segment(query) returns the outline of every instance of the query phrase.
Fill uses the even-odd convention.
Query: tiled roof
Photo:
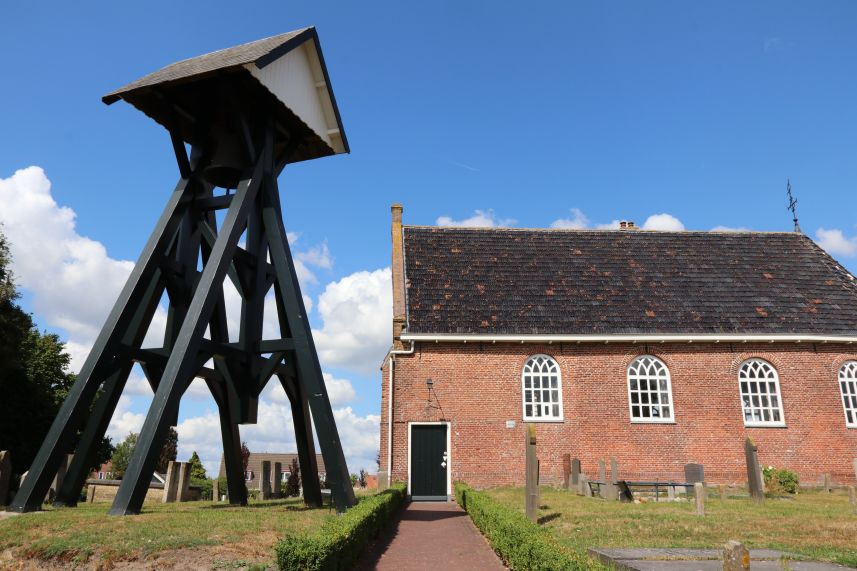
[[[716,334],[720,333],[857,335],[857,280],[805,235],[797,233],[725,232],[653,232],[637,230],[592,231],[588,230],[473,229],[405,226],[404,237],[407,315],[407,333],[416,334]]]

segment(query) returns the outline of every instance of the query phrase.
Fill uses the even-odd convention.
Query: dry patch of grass
[[[757,506],[750,499],[732,498],[722,501],[713,493],[706,502],[706,517],[697,517],[692,502],[651,502],[643,504],[627,504],[577,496],[573,493],[542,487],[540,518],[562,543],[580,552],[592,547],[652,547],[719,548],[730,539],[738,539],[750,548],[772,548],[799,554],[816,559],[857,566],[857,517],[850,507],[847,495],[842,493],[805,492],[786,499],[769,499]],[[489,491],[496,499],[523,511],[524,497],[522,488],[501,488]]]
[[[220,564],[225,568],[273,565],[275,543],[285,532],[316,527],[335,513],[329,508],[307,509],[300,498],[289,499],[250,503],[247,507],[232,507],[222,503],[196,502],[177,504],[145,504],[141,515],[116,517],[107,515],[109,504],[82,504],[76,508],[48,508],[42,513],[25,514],[0,521],[0,561],[14,559],[103,568],[134,561],[157,560],[166,551],[204,551],[210,564]]]

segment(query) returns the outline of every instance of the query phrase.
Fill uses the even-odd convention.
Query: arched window
[[[848,361],[843,364],[839,370],[839,382],[846,418],[846,426],[849,427],[857,428],[857,361]]]
[[[744,362],[739,369],[739,379],[745,426],[785,426],[778,378],[778,374],[772,365],[763,360],[754,358]]]
[[[671,383],[668,369],[662,361],[654,356],[646,355],[636,358],[629,366],[627,371],[630,410],[630,414],[632,422],[673,422],[673,405],[671,391]]]
[[[523,368],[522,376],[523,398],[523,417],[525,421],[559,421],[563,420],[561,372],[557,362],[548,355],[536,355],[529,358]]]

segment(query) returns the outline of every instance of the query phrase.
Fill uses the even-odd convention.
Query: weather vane
[[[793,216],[794,230],[796,232],[801,232],[797,217],[796,210],[797,200],[793,197],[790,179],[787,179],[787,192],[789,203],[787,210],[791,211]]]

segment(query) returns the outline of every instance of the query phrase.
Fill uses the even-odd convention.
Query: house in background
[[[640,230],[629,222],[614,230],[576,230],[402,226],[402,207],[394,204],[392,232],[393,346],[382,366],[381,483],[404,480],[413,499],[444,499],[452,493],[452,481],[461,480],[478,487],[524,484],[525,424],[535,423],[542,483],[561,479],[563,454],[581,459],[584,474],[594,479],[599,459],[617,458],[622,479],[684,481],[684,464],[703,463],[707,482],[740,483],[746,480],[743,442],[748,435],[757,443],[762,464],[794,469],[804,483],[816,483],[827,472],[838,482],[855,482],[852,464],[857,454],[857,280],[844,268],[801,232],[657,232]]]
[[[290,467],[293,460],[299,461],[298,453],[267,453],[269,452],[255,453],[251,453],[248,460],[248,466],[245,474],[245,478],[247,489],[261,489],[261,485],[262,463],[266,461],[270,462],[272,473],[276,462],[281,463],[281,472],[279,476],[272,474],[271,481],[285,482],[288,478],[290,474]],[[326,481],[326,473],[323,458],[321,454],[316,454],[316,460],[318,468],[319,479],[322,483]],[[221,455],[218,477],[226,477],[224,460]]]

